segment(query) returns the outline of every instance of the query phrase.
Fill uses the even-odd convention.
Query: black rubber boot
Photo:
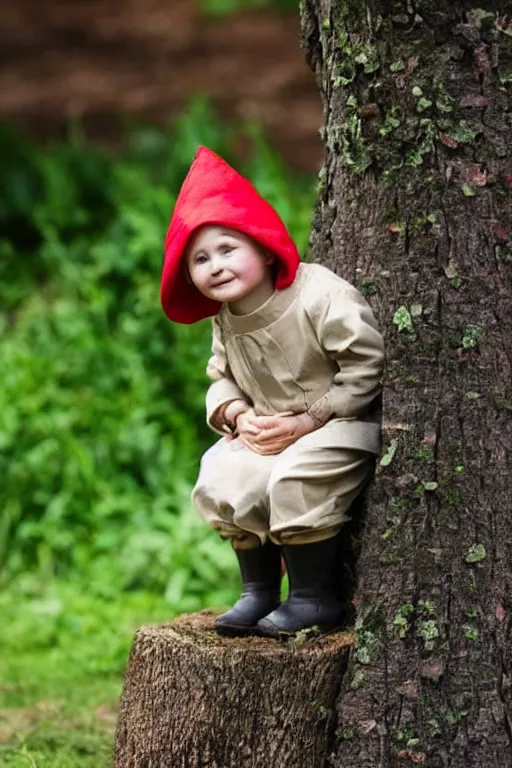
[[[255,628],[258,621],[279,606],[280,602],[281,576],[281,548],[269,541],[262,546],[252,549],[235,549],[240,569],[243,588],[242,595],[231,610],[219,616],[214,622],[214,627],[218,634],[228,636],[239,636],[256,634]]]
[[[259,634],[270,637],[288,636],[300,630],[316,628],[323,633],[333,631],[341,627],[345,621],[345,603],[341,601],[337,593],[334,576],[336,559],[339,543],[339,535],[319,542],[284,546],[283,551],[289,579],[290,589],[288,598],[274,611],[258,622],[257,629]]]

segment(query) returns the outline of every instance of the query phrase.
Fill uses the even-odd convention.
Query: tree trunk
[[[345,669],[352,635],[342,633],[310,641],[299,635],[287,645],[263,638],[230,639],[218,637],[212,626],[213,612],[201,612],[183,617],[168,625],[144,626],[137,632],[126,673],[117,728],[114,763],[117,768],[238,768],[245,765],[254,768],[312,768],[325,765],[335,739],[333,714],[336,695]]]
[[[337,699],[337,739],[329,765],[345,768],[404,766],[412,764],[457,768],[512,766],[511,624],[512,538],[511,512],[512,428],[512,2],[480,0],[475,9],[470,2],[438,0],[301,0],[303,48],[323,94],[325,155],[311,240],[312,259],[328,265],[369,295],[387,339],[383,457],[369,503],[359,568],[356,644]]]

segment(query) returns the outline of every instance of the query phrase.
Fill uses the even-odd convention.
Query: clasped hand
[[[285,412],[270,416],[257,416],[252,408],[237,416],[236,425],[239,439],[251,450],[261,455],[270,455],[279,454],[295,442],[302,436],[311,432],[318,428],[319,424],[307,413],[295,414],[291,412]]]

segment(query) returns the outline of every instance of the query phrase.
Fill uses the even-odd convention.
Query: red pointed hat
[[[202,295],[195,286],[187,281],[184,271],[180,267],[188,241],[197,228],[206,224],[221,225],[242,232],[256,241],[274,254],[278,263],[276,289],[284,289],[294,281],[300,259],[297,249],[280,217],[270,204],[261,197],[252,184],[215,153],[205,147],[200,147],[194,159],[178,196],[165,241],[165,252],[161,286],[161,303],[166,314],[172,321],[189,324],[216,314],[222,305]]]

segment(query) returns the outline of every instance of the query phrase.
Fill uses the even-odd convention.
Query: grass
[[[171,621],[175,613],[161,596],[145,592],[128,592],[111,599],[88,594],[86,585],[61,582],[41,584],[20,581],[0,598],[1,627],[0,631],[0,765],[4,768],[102,768],[110,765],[115,728],[117,705],[122,685],[123,675],[134,632],[143,623]]]

